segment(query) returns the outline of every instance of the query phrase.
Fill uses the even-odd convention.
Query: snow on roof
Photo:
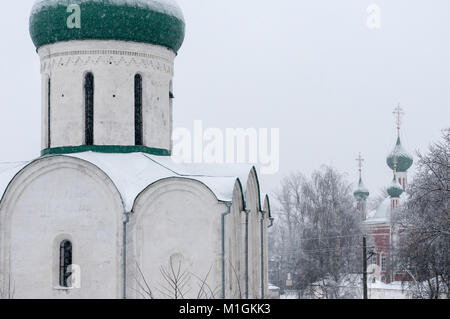
[[[274,285],[269,283],[268,285],[268,289],[273,291],[276,290],[280,290],[280,288]]]
[[[355,189],[358,191],[367,193],[369,192],[368,189],[363,182],[362,179],[361,179],[358,184],[358,187]]]
[[[376,210],[369,212],[368,217],[366,221],[363,222],[366,224],[371,224],[390,223],[391,219],[391,199],[392,198],[388,197],[387,198],[383,200]],[[407,195],[408,194],[404,193],[400,196],[399,202],[400,200],[400,204],[404,203],[407,199]]]
[[[325,284],[326,285],[336,285],[344,287],[353,286],[357,285],[361,282],[362,276],[361,274],[341,274],[341,276],[339,282],[337,282],[330,276],[327,277],[315,282],[310,285],[313,286],[321,286]]]
[[[0,163],[0,202],[2,198],[4,193],[10,182],[18,172],[26,166],[29,162],[10,162],[6,163]]]
[[[147,187],[151,184],[159,180],[172,177],[186,178],[196,180],[206,185],[216,196],[220,201],[232,201],[234,187],[237,177],[242,181],[245,190],[246,183],[251,166],[246,165],[242,166],[233,166],[236,174],[220,174],[219,171],[222,165],[198,164],[176,164],[171,157],[163,157],[150,155],[141,153],[121,154],[109,154],[89,152],[66,155],[87,161],[95,165],[107,174],[114,183],[123,197],[124,205],[127,210],[131,210],[137,196]],[[222,171],[226,169],[232,167],[224,167]]]
[[[372,219],[376,213],[376,210],[371,210],[373,211],[369,211],[367,214],[367,220]]]
[[[392,282],[388,284],[378,280],[374,283],[369,281],[368,284],[368,288],[371,289],[377,289],[394,290],[398,290],[403,291],[408,290],[408,289],[407,285],[402,284],[402,282],[398,281]]]
[[[381,281],[377,280],[374,282],[368,280],[368,289],[373,289],[400,290],[401,291],[409,289],[403,283],[399,281],[395,281],[390,283],[385,283]],[[344,287],[361,287],[362,279],[363,279],[361,274],[347,274],[342,276],[337,286]],[[318,281],[310,285],[313,286],[322,286],[325,281],[325,285],[336,284],[334,280],[327,278],[326,279]]]
[[[391,200],[388,196],[387,198],[383,200],[374,213],[370,213],[370,217],[364,222],[368,224],[379,223],[385,223],[390,221],[391,205]]]
[[[90,152],[70,154],[64,156],[77,158],[91,163],[96,166],[109,176],[121,194],[124,202],[125,208],[131,212],[136,197],[146,188],[150,185],[165,178],[176,177],[196,180],[206,185],[216,196],[218,200],[231,202],[233,198],[233,192],[235,183],[237,178],[241,181],[244,193],[247,184],[248,174],[253,166],[247,165],[193,164],[178,164],[170,157],[161,157],[142,153],[120,154],[110,154]],[[11,163],[0,164],[0,200],[9,184],[16,174],[31,162],[15,162]]]

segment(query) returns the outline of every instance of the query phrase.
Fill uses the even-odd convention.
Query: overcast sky
[[[294,170],[309,174],[323,164],[329,164],[346,173],[351,181],[357,181],[357,165],[355,159],[360,151],[365,158],[364,179],[373,195],[391,181],[392,175],[385,163],[385,157],[395,144],[396,132],[392,111],[399,101],[406,112],[402,133],[405,147],[411,151],[426,151],[429,143],[440,138],[441,130],[450,126],[450,1],[446,0],[275,0],[178,0],[186,18],[187,30],[185,42],[176,60],[174,121],[175,127],[193,128],[193,120],[203,120],[204,127],[231,128],[280,128],[281,137],[280,172],[276,175],[262,177],[264,191],[276,190],[280,178]],[[1,53],[0,66],[0,161],[28,160],[40,155],[40,85],[39,60],[28,33],[28,19],[33,0],[2,2],[0,24]],[[368,6],[375,3],[381,8],[381,29],[367,28]]]

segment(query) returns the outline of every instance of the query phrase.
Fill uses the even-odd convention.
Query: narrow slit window
[[[136,74],[135,77],[135,133],[135,145],[143,145],[143,119],[142,102],[143,98],[142,87],[142,77],[140,74]]]
[[[85,77],[84,89],[85,91],[85,145],[93,145],[94,139],[94,77],[92,73],[87,73]]]
[[[173,100],[175,97],[173,91],[173,83],[174,82],[170,81],[169,86],[169,131],[172,132],[173,132]],[[170,140],[171,145],[173,144],[172,140]]]
[[[66,287],[71,288],[70,279],[71,274],[70,267],[72,264],[72,244],[70,241],[66,240],[60,243],[60,278],[59,283],[61,287]]]
[[[47,147],[50,148],[51,146],[51,79],[49,76],[47,86]]]

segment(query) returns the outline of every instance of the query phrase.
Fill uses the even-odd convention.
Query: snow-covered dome
[[[402,195],[403,191],[403,188],[402,188],[395,175],[391,184],[388,188],[387,191],[391,198],[398,198]]]
[[[153,44],[163,46],[177,52],[181,46],[185,36],[185,24],[182,12],[175,0],[36,0],[30,18],[30,34],[36,48],[53,43],[74,40],[118,40]],[[80,24],[76,27],[69,27],[68,20],[72,13],[76,12],[73,5],[78,5],[80,10]]]
[[[397,161],[397,172],[405,172],[412,166],[413,162],[413,158],[404,148],[401,143],[400,137],[399,137],[395,146],[392,152],[388,155],[387,159],[387,163],[389,167],[393,170],[394,170],[394,160],[396,157]]]
[[[369,196],[370,194],[368,190],[365,186],[362,180],[360,178],[358,186],[355,191],[354,193],[354,197],[358,200],[366,200]]]

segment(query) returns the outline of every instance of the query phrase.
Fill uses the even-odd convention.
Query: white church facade
[[[230,298],[265,298],[268,293],[268,265],[267,232],[272,223],[269,198],[261,195],[257,172],[254,166],[234,174],[210,174],[202,167],[186,164],[175,164],[171,157],[174,60],[184,38],[185,24],[181,10],[173,0],[77,0],[70,4],[64,0],[37,0],[30,17],[30,33],[41,61],[42,111],[42,145],[41,157],[25,163],[0,164],[0,298]]]

